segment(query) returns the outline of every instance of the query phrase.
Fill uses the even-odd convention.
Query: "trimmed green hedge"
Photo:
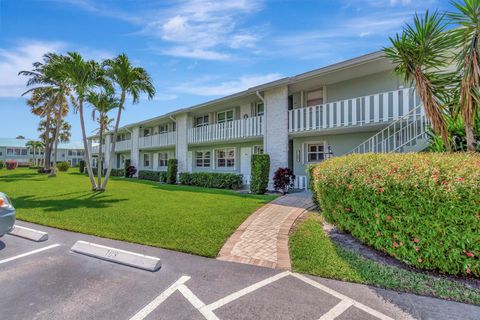
[[[68,171],[69,167],[70,169],[70,165],[67,161],[63,162],[57,163],[57,167],[59,171],[64,172]]]
[[[138,173],[138,177],[139,179],[155,181],[160,182],[166,182],[167,174],[165,171],[156,171],[140,170]]]
[[[438,153],[376,154],[354,155],[330,159],[312,168],[313,188],[326,219],[341,229],[348,232],[365,243],[387,254],[418,268],[429,270],[434,270],[453,275],[465,275],[480,277],[480,155],[464,153],[447,154]]]
[[[169,159],[167,162],[167,171],[166,182],[169,184],[176,184],[177,182],[178,162],[178,160],[176,159]]]
[[[190,173],[184,172],[179,174],[179,180],[180,184],[187,185],[197,186],[209,188],[228,189],[238,189],[242,187],[243,183],[243,177],[241,174],[227,173],[214,173],[204,172]]]
[[[251,156],[251,172],[250,191],[255,194],[262,194],[266,193],[268,187],[270,166],[270,158],[268,154],[255,154]]]
[[[125,170],[123,169],[118,169],[112,168],[111,172],[111,176],[118,177],[124,177],[125,175]]]

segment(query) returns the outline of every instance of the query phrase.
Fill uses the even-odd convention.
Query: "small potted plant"
[[[295,176],[292,170],[288,168],[278,168],[275,172],[273,177],[274,189],[281,192],[285,195],[288,191],[288,189],[294,186]]]

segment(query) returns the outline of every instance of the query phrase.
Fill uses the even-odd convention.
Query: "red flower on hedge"
[[[353,186],[351,183],[349,186],[348,184],[348,189],[351,190],[352,190]]]
[[[418,261],[420,263],[424,262],[423,261],[423,259],[419,258]]]
[[[393,242],[393,246],[396,248],[397,248],[400,246],[396,243],[398,242]]]
[[[467,255],[467,256],[471,258],[475,257],[475,256],[472,252],[466,251],[463,252]]]
[[[471,273],[471,269],[468,267],[467,266],[466,273],[469,274]]]
[[[463,178],[460,178],[456,179],[460,182],[462,182],[466,180]]]
[[[351,208],[344,208],[345,211],[350,212],[351,212]]]
[[[417,238],[413,238],[413,242],[415,243],[419,243],[420,240]]]
[[[391,221],[393,219],[392,216],[388,215],[387,218],[388,221]]]
[[[384,188],[382,187],[380,187],[379,190],[380,193],[384,192]]]

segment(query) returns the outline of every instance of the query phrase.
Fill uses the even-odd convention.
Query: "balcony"
[[[141,149],[150,148],[161,147],[174,146],[176,143],[176,132],[174,131],[172,132],[165,133],[159,134],[157,134],[145,137],[140,137],[139,140],[139,148]]]
[[[188,129],[188,143],[194,144],[210,142],[236,140],[244,140],[251,139],[263,136],[263,116],[258,116],[245,119],[241,119],[227,122]]]
[[[349,99],[320,105],[295,109],[289,111],[289,133],[296,133],[314,131],[319,131],[338,128],[355,127],[379,124],[386,124],[399,119],[402,116],[406,114],[416,107],[419,103],[413,89],[408,88]]]
[[[131,145],[131,140],[125,140],[121,141],[117,141],[116,143],[115,150],[117,152],[127,151],[131,150],[132,144]]]

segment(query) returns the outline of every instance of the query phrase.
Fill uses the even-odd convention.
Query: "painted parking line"
[[[151,302],[138,312],[134,316],[129,319],[132,320],[142,320],[148,316],[152,312],[163,302],[172,294],[176,291],[179,286],[183,284],[191,278],[188,276],[182,276],[174,283],[157,297]]]
[[[48,240],[48,233],[41,231],[17,225],[15,225],[13,230],[7,234],[23,238],[37,242],[40,242]]]
[[[381,320],[393,320],[392,318],[355,300],[344,295],[311,279],[299,274],[286,271],[263,280],[231,294],[206,306],[184,283],[191,277],[183,276],[150,303],[131,318],[129,320],[142,320],[146,317],[158,307],[171,295],[178,290],[190,303],[190,304],[202,314],[206,320],[220,320],[213,311],[223,306],[257,290],[272,283],[288,276],[292,276],[303,282],[323,291],[339,299],[341,301],[326,313],[319,317],[320,320],[331,320],[335,319],[341,315],[348,309],[353,306]]]
[[[31,251],[15,256],[2,260],[0,260],[0,264],[3,264],[12,261],[28,256],[45,251],[56,247],[60,246],[60,244],[54,244],[52,245],[38,249]]]

